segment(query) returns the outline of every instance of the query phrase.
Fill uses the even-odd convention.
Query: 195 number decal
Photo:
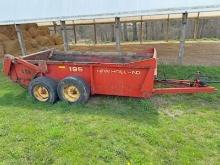
[[[83,67],[69,67],[69,71],[74,72],[83,72]]]

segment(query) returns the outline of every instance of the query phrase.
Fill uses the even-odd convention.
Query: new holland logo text
[[[129,74],[136,75],[140,75],[141,73],[141,71],[135,70],[128,70],[114,69],[98,69],[97,71],[98,73],[109,74],[116,74],[125,75]]]

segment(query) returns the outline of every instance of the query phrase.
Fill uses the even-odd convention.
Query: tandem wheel
[[[88,84],[84,80],[79,77],[66,77],[58,83],[57,90],[58,95],[61,101],[62,100],[68,102],[72,104],[80,103],[84,103],[87,102],[90,96],[90,88]]]
[[[30,83],[28,87],[28,91],[31,96],[36,100],[40,102],[56,103],[54,102],[56,102],[58,98],[57,91],[57,82],[51,78],[45,77],[41,76],[43,77],[40,77],[33,79]]]

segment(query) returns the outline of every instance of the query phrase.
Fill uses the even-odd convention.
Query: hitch
[[[202,73],[198,71],[197,72],[189,76],[188,75],[188,79],[185,80],[166,79],[161,79],[163,80],[157,79],[155,80],[155,84],[160,84],[165,86],[166,87],[159,88],[155,88],[153,92],[155,94],[170,94],[189,93],[212,93],[216,91],[217,91],[217,89],[208,85],[210,83],[220,83],[220,81],[208,81],[208,77],[204,75],[200,74]],[[191,79],[189,79],[190,78],[191,76]]]
[[[210,79],[208,75],[205,75],[203,74],[199,71],[197,71],[194,75],[194,84],[191,85],[194,86],[199,86],[204,87],[209,85],[207,84],[216,83],[220,83],[220,81],[218,80],[208,80]]]

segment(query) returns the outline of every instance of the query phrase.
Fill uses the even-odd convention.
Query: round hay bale
[[[0,57],[1,59],[4,55],[4,49],[3,45],[0,45]]]
[[[31,27],[28,29],[28,31],[30,34],[32,38],[36,38],[38,36],[38,32],[37,28]]]
[[[39,48],[38,42],[35,40],[33,39],[29,41],[31,45],[32,48]]]
[[[20,25],[20,28],[23,30],[27,31],[31,28],[33,28],[37,29],[37,24],[31,23],[33,24],[24,24]]]
[[[33,39],[29,40],[25,40],[25,45],[27,52],[33,52],[37,50],[38,48],[39,50],[39,47],[37,41]]]
[[[50,37],[52,37],[53,38],[55,45],[59,45],[63,44],[63,40],[61,36],[57,34],[56,34]]]
[[[49,28],[46,26],[38,26],[38,30],[46,32],[48,35],[49,33]]]
[[[50,38],[52,37],[42,36],[38,36],[37,35],[36,40],[38,44],[38,45],[43,46],[47,46],[54,45],[54,43],[52,39]]]
[[[32,39],[32,38],[31,34],[27,31],[22,31],[22,32],[24,39]]]
[[[36,40],[35,39],[31,39],[29,40],[25,40],[25,46],[28,51],[31,50],[39,48],[39,46]]]
[[[37,32],[39,36],[48,36],[49,35],[48,31],[40,30],[38,28]]]
[[[1,33],[0,34],[0,42],[6,41],[10,40],[7,36]]]
[[[15,38],[17,37],[16,32],[14,26],[0,26],[0,33],[1,33],[6,36],[11,40],[17,39]]]
[[[18,40],[12,40],[10,41],[4,41],[3,44],[4,48],[4,52],[10,54],[16,54],[20,53],[20,49],[19,45]]]
[[[29,28],[28,32],[29,32],[32,37],[32,38],[36,38],[38,36],[48,36],[49,35],[49,31],[48,30],[44,30],[38,29],[34,27],[30,27],[32,28]]]
[[[55,48],[57,50],[64,51],[64,49],[63,45],[56,45],[52,47]]]
[[[25,46],[26,50],[31,50],[32,48],[30,41],[31,40],[25,40],[24,43],[25,41]]]

